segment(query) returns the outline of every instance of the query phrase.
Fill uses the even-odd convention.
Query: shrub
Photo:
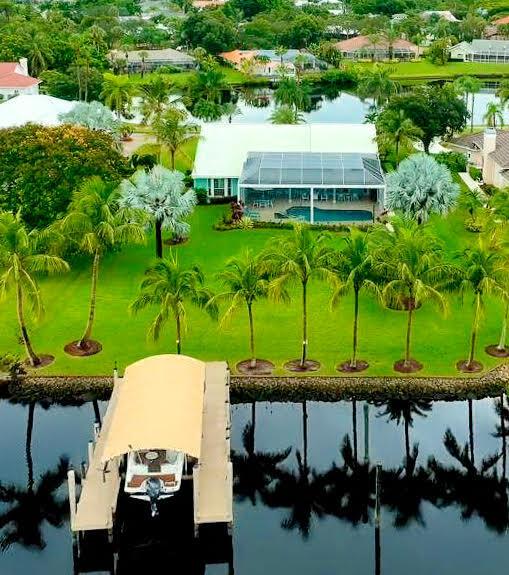
[[[437,162],[444,165],[448,167],[451,172],[467,172],[467,158],[465,154],[457,152],[441,152],[433,156]]]
[[[195,190],[196,195],[198,204],[200,205],[204,205],[209,203],[208,193],[206,189],[200,188]]]
[[[478,168],[474,166],[469,166],[468,171],[469,174],[474,180],[479,181],[482,179],[482,169]]]

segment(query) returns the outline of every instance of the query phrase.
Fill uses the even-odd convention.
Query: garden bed
[[[489,371],[481,376],[459,377],[379,377],[307,376],[303,377],[245,376],[231,376],[231,403],[241,403],[257,401],[289,402],[316,401],[331,402],[352,399],[365,400],[395,398],[427,398],[435,400],[447,400],[472,399],[497,396],[506,391],[509,380],[509,363]],[[0,397],[16,402],[46,401],[69,405],[78,405],[93,399],[108,400],[112,389],[112,377],[56,377],[27,377],[15,384],[11,383],[6,379],[0,381]]]

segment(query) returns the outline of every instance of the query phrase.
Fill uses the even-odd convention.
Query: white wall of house
[[[4,87],[0,86],[0,101],[4,101],[21,94],[26,95],[35,95],[39,94],[39,85],[34,85],[26,88],[20,88]]]

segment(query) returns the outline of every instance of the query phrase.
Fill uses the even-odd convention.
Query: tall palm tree
[[[482,88],[482,84],[480,80],[473,76],[463,76],[455,80],[454,84],[458,91],[465,95],[467,100],[469,94],[471,97],[471,108],[470,112],[471,126],[471,132],[473,132],[474,120],[475,94],[479,92]]]
[[[278,45],[275,49],[275,55],[279,57],[280,59],[280,65],[283,66],[284,62],[284,55],[287,53],[288,49],[282,45]]]
[[[431,302],[445,314],[447,307],[446,301],[440,290],[440,284],[450,277],[454,271],[454,267],[442,262],[442,247],[436,238],[429,233],[426,226],[420,226],[412,220],[395,219],[393,223],[393,231],[381,226],[373,235],[374,252],[373,257],[377,263],[375,269],[382,277],[385,284],[381,294],[388,307],[407,307],[407,318],[404,359],[398,361],[393,365],[396,370],[408,372],[420,370],[422,365],[411,358],[411,347],[414,312],[422,303]]]
[[[240,257],[235,257],[228,260],[223,271],[218,276],[226,290],[212,298],[213,304],[225,301],[229,304],[222,318],[222,323],[228,320],[241,307],[245,305],[248,313],[249,327],[250,368],[255,369],[257,365],[255,350],[255,344],[253,306],[258,300],[267,298],[269,289],[269,276],[266,270],[265,265],[260,255],[254,255],[248,250]]]
[[[474,310],[470,338],[470,348],[468,358],[457,363],[459,369],[467,371],[478,371],[483,367],[475,358],[477,337],[486,296],[492,295],[506,301],[509,296],[507,292],[509,269],[507,259],[502,252],[496,249],[492,242],[480,237],[477,243],[465,249],[460,257],[459,263],[460,267],[459,288],[462,297],[467,293],[472,293],[474,297]]]
[[[489,102],[486,107],[486,111],[483,117],[483,119],[488,127],[496,128],[497,125],[504,126],[503,108],[501,105],[493,102]]]
[[[33,348],[27,329],[25,313],[25,307],[28,303],[36,318],[40,317],[43,311],[43,304],[40,289],[36,280],[36,274],[55,274],[69,271],[69,265],[60,256],[45,252],[41,237],[36,231],[28,232],[21,218],[20,211],[16,215],[6,212],[0,212],[0,297],[4,297],[8,291],[14,290],[15,296],[18,324],[29,362],[33,368],[42,365],[41,357],[37,355]]]
[[[402,146],[411,147],[416,140],[422,135],[422,130],[415,125],[410,119],[406,117],[404,110],[394,111],[388,110],[387,113],[383,114],[376,123],[377,133],[377,142],[382,145],[387,144],[395,147],[395,153],[396,163],[399,163],[400,150]]]
[[[135,92],[135,87],[128,76],[119,76],[109,73],[105,73],[103,77],[104,79],[101,93],[101,97],[106,105],[117,114],[119,120],[125,114],[129,112]]]
[[[276,90],[274,94],[274,99],[276,104],[282,106],[284,105],[292,108],[296,111],[303,111],[309,106],[310,100],[310,94],[307,86],[300,84],[293,78],[287,77],[283,77],[279,82]]]
[[[334,282],[335,276],[328,266],[331,250],[326,244],[327,235],[320,233],[314,234],[307,225],[296,224],[291,234],[278,242],[266,252],[265,257],[271,271],[275,276],[270,285],[269,292],[272,297],[277,300],[288,300],[287,286],[295,282],[301,287],[302,309],[302,347],[301,356],[298,362],[298,369],[317,369],[318,363],[307,359],[308,343],[308,283],[313,278],[323,279],[327,278]],[[293,360],[289,365],[296,364]]]
[[[238,106],[236,102],[231,101],[226,103],[222,105],[223,115],[228,118],[228,123],[232,124],[232,120],[234,116],[238,116],[243,114],[242,113]]]
[[[375,64],[370,71],[364,73],[360,80],[358,87],[358,93],[361,98],[373,98],[376,108],[379,108],[385,104],[389,98],[398,92],[400,85],[391,78],[392,68]]]
[[[501,81],[499,86],[496,92],[497,97],[499,98],[502,106],[505,107],[509,101],[509,80],[505,80]]]
[[[100,177],[96,176],[84,181],[80,188],[74,192],[67,214],[61,221],[59,225],[62,232],[81,252],[92,256],[92,277],[88,318],[85,330],[81,338],[70,345],[69,351],[75,351],[76,347],[84,356],[99,351],[96,343],[91,340],[92,331],[95,317],[98,276],[101,257],[107,252],[123,245],[134,243],[140,244],[146,241],[144,226],[147,218],[141,210],[120,206],[120,191],[115,185],[104,182]]]
[[[331,303],[333,307],[337,306],[343,297],[353,291],[354,299],[354,308],[352,354],[349,362],[344,362],[341,366],[341,370],[354,371],[359,371],[368,367],[367,362],[357,360],[358,336],[359,300],[361,290],[374,294],[378,297],[382,295],[374,280],[373,263],[368,234],[355,228],[351,228],[348,236],[344,238],[345,246],[338,254],[338,259],[334,267],[339,279],[339,283],[332,295]]]
[[[176,333],[176,352],[180,355],[182,348],[182,335],[186,328],[186,301],[204,310],[212,317],[217,317],[217,307],[210,303],[213,294],[204,286],[204,276],[199,266],[183,267],[179,264],[177,257],[171,253],[168,257],[157,261],[145,271],[145,276],[140,286],[139,293],[135,300],[130,304],[130,312],[136,313],[149,306],[157,306],[159,309],[149,329],[149,335],[155,342],[159,339],[161,331],[170,318],[175,321]]]
[[[142,110],[144,121],[148,122],[153,118],[158,118],[164,112],[168,105],[174,105],[181,99],[172,81],[160,73],[151,77],[149,81],[142,83],[139,88],[139,93],[142,99]]]
[[[124,180],[121,184],[121,205],[145,211],[153,222],[155,227],[156,241],[156,257],[161,258],[163,253],[162,234],[162,228],[168,229],[179,238],[183,237],[189,233],[190,227],[185,218],[191,214],[197,202],[195,191],[185,189],[183,173],[168,170],[159,164],[147,172],[143,170],[137,171],[130,180]]]
[[[154,124],[154,130],[158,139],[164,147],[168,149],[170,156],[170,169],[175,170],[176,155],[179,153],[191,160],[184,150],[185,146],[194,140],[199,137],[199,125],[187,121],[187,115],[185,111],[177,108],[170,108],[160,115],[156,117]]]

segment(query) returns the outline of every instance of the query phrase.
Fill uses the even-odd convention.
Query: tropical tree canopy
[[[397,171],[388,174],[386,180],[387,184],[386,205],[388,209],[402,212],[405,217],[411,218],[420,223],[427,221],[433,213],[446,214],[456,205],[460,190],[459,185],[452,180],[451,173],[445,165],[439,163],[433,158],[425,154],[415,154],[402,161]]]
[[[69,112],[59,115],[59,120],[63,123],[73,124],[83,126],[92,130],[97,130],[112,133],[118,133],[121,125],[110,110],[100,102],[94,101],[92,102],[78,102]]]

